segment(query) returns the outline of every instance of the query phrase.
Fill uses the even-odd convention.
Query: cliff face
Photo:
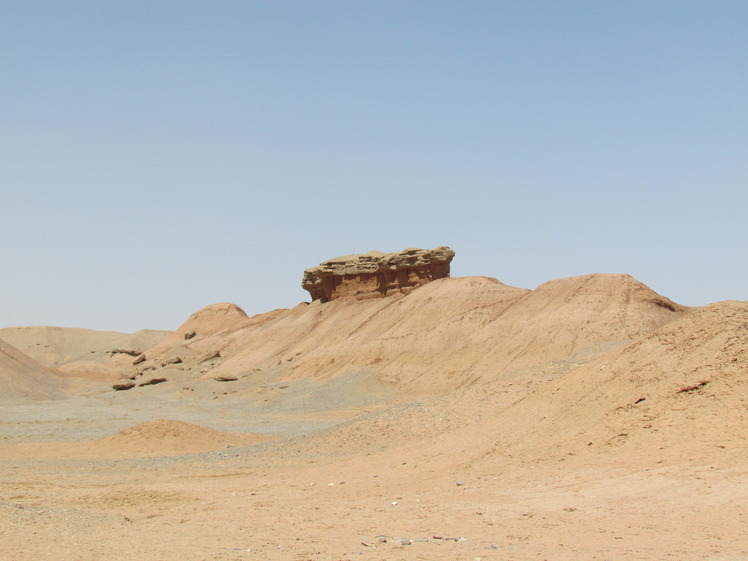
[[[338,298],[354,298],[361,299],[383,297],[395,292],[406,293],[433,280],[450,276],[450,264],[455,252],[448,247],[443,246],[429,250],[409,248],[397,253],[383,253],[375,251],[364,254],[343,256],[323,262],[319,266],[308,269],[304,272],[302,287],[309,292],[313,301],[320,300],[324,302]]]

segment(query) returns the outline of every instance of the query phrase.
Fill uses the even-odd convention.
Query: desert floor
[[[439,279],[403,297],[307,304],[250,317],[233,304],[212,305],[195,313],[175,332],[139,332],[132,335],[61,328],[11,328],[0,330],[0,561],[117,561],[299,560],[693,560],[748,561],[748,303],[729,301],[692,309],[679,306],[625,275],[593,275],[550,281],[533,291],[512,288],[488,278]],[[113,391],[123,381],[131,389]]]
[[[134,396],[103,391],[88,389],[73,398],[1,406],[0,487],[0,558],[4,560],[83,560],[404,559],[522,560],[527,559],[692,559],[727,560],[748,559],[748,477],[744,459],[717,450],[713,458],[665,459],[617,454],[615,447],[557,457],[507,457],[486,448],[491,429],[478,416],[468,419],[470,391],[457,392],[447,400],[409,402],[373,411],[301,416],[290,412],[247,418],[238,399],[220,404],[208,397],[159,405],[157,393]],[[464,418],[457,419],[459,425],[426,438],[379,433],[377,418],[407,416],[410,436],[436,430],[434,410],[456,415],[461,401]],[[140,426],[138,435],[128,435],[125,427]],[[246,445],[246,438],[262,440],[264,436],[273,440]],[[181,423],[169,421],[142,422],[163,418],[180,418]]]

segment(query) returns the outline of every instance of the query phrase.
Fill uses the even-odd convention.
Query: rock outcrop
[[[364,254],[347,255],[329,260],[305,271],[302,282],[302,287],[309,292],[313,301],[320,300],[324,302],[338,298],[353,298],[362,299],[383,297],[393,293],[406,293],[431,281],[450,276],[450,264],[455,252],[448,247],[443,246],[429,250],[411,248],[395,253],[385,253],[374,251]]]

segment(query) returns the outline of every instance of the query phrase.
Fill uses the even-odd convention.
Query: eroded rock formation
[[[359,299],[382,297],[395,292],[406,293],[433,280],[450,276],[450,264],[455,252],[448,247],[444,246],[429,250],[411,248],[395,253],[385,253],[374,251],[364,254],[347,255],[329,260],[305,271],[301,286],[310,293],[312,300],[328,301],[333,299],[351,297]]]

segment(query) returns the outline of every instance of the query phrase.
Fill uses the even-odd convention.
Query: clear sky
[[[0,326],[51,325],[131,332],[142,328],[175,329],[194,311],[214,302],[231,301],[253,314],[309,300],[299,283],[304,269],[344,253],[449,245],[455,250],[452,276],[484,275],[530,289],[550,279],[598,272],[627,273],[681,304],[696,306],[727,299],[748,299],[748,2],[742,1],[322,1],[0,1]]]

